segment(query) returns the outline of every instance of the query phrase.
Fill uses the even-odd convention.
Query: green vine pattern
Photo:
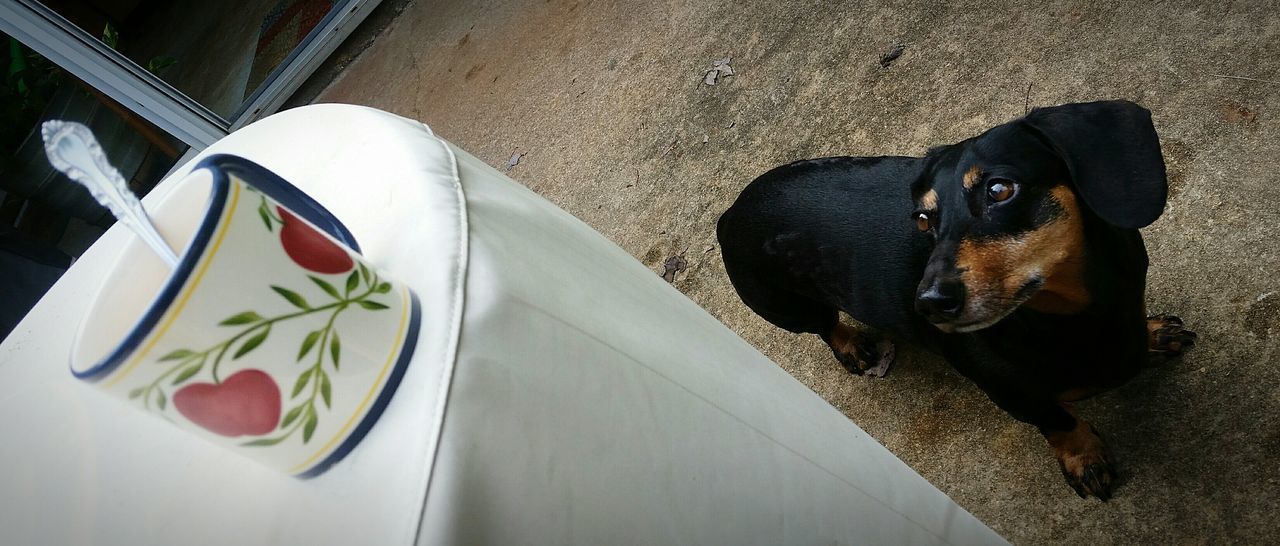
[[[268,231],[274,232],[275,225],[284,223],[283,219],[271,212],[271,208],[268,203],[265,196],[253,188],[247,188],[254,193],[258,193],[260,199],[260,203],[257,209],[258,214],[263,221]]]

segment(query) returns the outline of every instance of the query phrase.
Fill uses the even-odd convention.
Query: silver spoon
[[[138,198],[128,189],[126,181],[110,163],[89,128],[82,124],[68,121],[50,120],[42,124],[42,132],[46,153],[53,167],[87,188],[92,196],[103,205],[122,223],[133,231],[162,258],[172,267],[176,267],[179,261],[177,256],[163,239],[149,219]]]

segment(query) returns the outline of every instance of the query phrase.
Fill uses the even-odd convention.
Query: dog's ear
[[[1044,136],[1064,161],[1070,172],[1074,185],[1088,207],[1106,222],[1117,227],[1134,229],[1146,226],[1155,221],[1162,213],[1167,199],[1166,171],[1157,135],[1148,110],[1129,101],[1107,101],[1064,105],[1033,110],[1023,121]]]

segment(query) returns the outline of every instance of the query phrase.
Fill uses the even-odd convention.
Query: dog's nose
[[[957,279],[937,279],[926,290],[918,294],[915,305],[917,311],[933,322],[945,322],[959,317],[963,309],[964,299],[964,284]]]

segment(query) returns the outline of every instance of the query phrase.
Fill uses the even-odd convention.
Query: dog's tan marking
[[[956,263],[969,294],[971,309],[999,312],[1000,308],[1015,301],[1018,291],[1036,276],[1044,280],[1041,289],[1024,303],[1028,308],[1046,313],[1067,314],[1079,312],[1089,304],[1090,297],[1083,283],[1084,249],[1082,219],[1076,199],[1069,187],[1061,185],[1051,189],[1051,196],[1062,207],[1061,215],[1033,231],[1015,236],[989,241],[962,240],[956,251]]]
[[[1161,314],[1146,318],[1146,325],[1148,336],[1148,365],[1156,365],[1170,360],[1179,356],[1194,346],[1198,336],[1193,332],[1185,329],[1181,319],[1171,315]]]
[[[838,361],[850,372],[859,375],[869,375],[875,377],[884,377],[888,372],[895,357],[895,348],[890,341],[857,329],[837,321],[829,335],[825,337]]]
[[[857,355],[858,344],[862,342],[862,337],[857,330],[852,327],[837,321],[830,334],[829,339],[829,344],[833,350],[851,355]]]
[[[938,195],[935,190],[930,189],[921,196],[919,203],[921,209],[925,211],[937,211],[937,205]]]
[[[1026,302],[1027,308],[1048,313],[1067,314],[1080,312],[1092,301],[1084,282],[1084,235],[1082,215],[1074,193],[1067,185],[1059,185],[1049,192],[1062,208],[1063,216],[1049,225],[1057,224],[1052,233],[1046,233],[1042,242],[1045,250],[1055,248],[1062,249],[1066,257],[1052,266],[1045,276],[1045,284],[1038,293]]]
[[[1172,324],[1163,314],[1146,318],[1146,324],[1148,335],[1148,350],[1155,351],[1169,351],[1180,352],[1182,348],[1182,340],[1176,337],[1168,339],[1162,339],[1161,334]],[[1180,331],[1182,325],[1180,320],[1175,319],[1177,327],[1175,331]]]
[[[969,190],[976,186],[981,181],[982,171],[978,165],[973,165],[963,176],[962,182],[965,189]]]
[[[1102,441],[1093,431],[1091,426],[1084,420],[1077,417],[1075,428],[1070,431],[1058,431],[1047,434],[1046,439],[1054,451],[1056,457],[1063,462],[1065,470],[1077,475],[1083,471],[1083,459],[1101,458],[1101,454],[1105,452],[1105,447]]]

